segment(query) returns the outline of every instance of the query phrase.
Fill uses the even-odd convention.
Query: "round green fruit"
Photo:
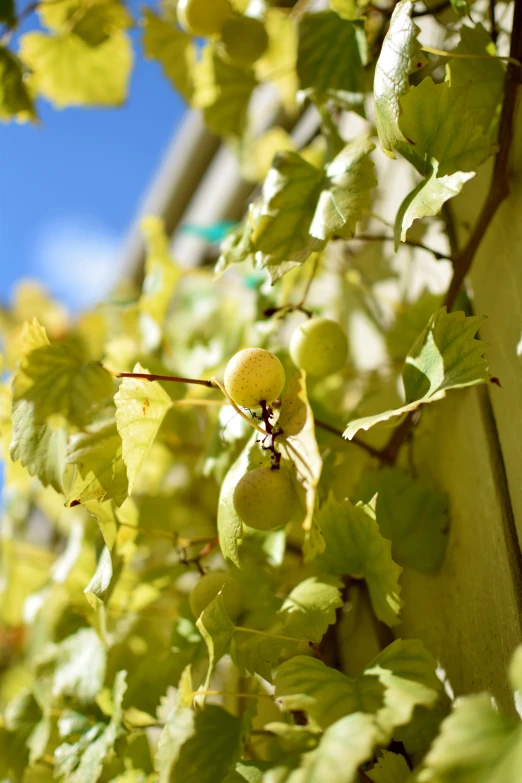
[[[264,467],[259,467],[248,472],[243,476],[236,486],[233,497],[233,502],[236,513],[245,524],[253,528],[266,531],[280,528],[290,520],[297,508],[297,499],[292,483],[285,473],[280,470],[274,470]]]
[[[227,21],[233,18],[233,12],[228,0],[179,0],[177,8],[177,16],[181,27],[190,35],[207,37],[212,35],[219,34]]]
[[[259,348],[248,348],[240,351],[231,358],[225,370],[224,383],[226,391],[236,404],[242,407],[253,408],[258,407],[262,401],[270,404],[278,398],[284,386],[285,380],[284,369],[279,359],[269,351]]]
[[[214,571],[202,575],[192,590],[189,599],[191,610],[197,619],[201,614],[223,588],[223,599],[226,611],[233,621],[238,617],[242,610],[243,605],[241,588],[239,584],[230,574],[225,571]]]
[[[221,41],[228,58],[239,65],[249,66],[256,62],[266,51],[268,44],[268,37],[263,23],[257,19],[246,16],[239,16],[228,21],[223,27],[221,33]]]
[[[309,374],[315,376],[326,376],[339,370],[346,362],[348,351],[347,337],[339,325],[334,321],[324,318],[312,318],[300,326],[293,332],[290,343],[290,355],[295,365]]]

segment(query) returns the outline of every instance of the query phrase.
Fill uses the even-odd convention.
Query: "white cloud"
[[[120,239],[105,226],[95,219],[74,216],[61,218],[45,224],[37,235],[32,262],[32,274],[48,286],[53,293],[67,304],[74,308],[90,306],[108,296],[121,276],[123,269]]]

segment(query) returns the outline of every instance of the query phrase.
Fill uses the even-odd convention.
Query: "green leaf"
[[[518,783],[522,766],[522,729],[519,723],[498,712],[487,693],[462,698],[457,701],[452,713],[443,721],[440,732],[427,755],[418,778],[420,783],[488,783]]]
[[[271,271],[272,280],[276,279],[278,266],[284,262],[296,265],[304,263],[311,253],[321,248],[323,244],[319,239],[312,236],[310,230],[322,188],[323,173],[304,159],[299,153],[287,151],[277,154],[263,185],[263,193],[260,208],[255,215],[256,221],[251,239],[257,260],[262,267],[268,267]]]
[[[206,677],[203,684],[204,691],[208,688],[211,676],[217,662],[223,655],[232,636],[235,630],[235,626],[230,619],[226,611],[224,603],[221,590],[201,614],[196,623],[197,627],[201,634],[207,646],[209,658],[209,663]]]
[[[176,286],[182,276],[183,271],[175,262],[169,254],[169,240],[165,231],[164,222],[159,218],[150,216],[142,220],[141,227],[145,238],[147,250],[145,264],[145,275],[139,304],[141,312],[149,315],[158,325],[162,325]]]
[[[296,656],[280,665],[275,680],[276,696],[285,711],[302,710],[308,713],[322,728],[326,728],[345,716],[354,713],[363,712],[371,714],[377,713],[383,704],[385,688],[376,676],[361,676],[355,679],[351,679],[337,670],[327,666],[320,660],[306,656]]]
[[[441,304],[441,294],[433,294],[428,290],[423,290],[414,301],[400,303],[394,323],[386,333],[386,347],[391,358],[395,361],[403,361],[411,348],[435,311],[439,309]]]
[[[34,693],[27,688],[18,693],[16,697],[7,704],[4,713],[4,724],[9,731],[16,735],[17,739],[21,739],[29,751],[29,765],[41,758],[47,746],[51,732],[50,695],[47,687],[38,682],[34,687]]]
[[[307,162],[300,154],[293,152],[282,152],[276,156],[263,186],[263,195],[259,211],[255,215],[255,222],[252,238],[252,243],[258,265],[269,270],[272,280],[276,279],[293,265],[301,264],[314,252],[323,248],[332,236],[353,237],[357,223],[362,219],[363,212],[371,206],[370,192],[376,183],[369,155],[375,146],[367,139],[362,137],[350,143],[322,170]]]
[[[111,36],[104,42],[96,46],[91,46],[78,35],[73,34],[49,35],[38,32],[27,33],[20,39],[20,55],[22,59],[32,71],[31,84],[35,90],[46,98],[58,108],[69,106],[120,106],[126,99],[133,58],[131,43],[127,34],[120,31]]]
[[[72,506],[94,500],[100,502],[111,498],[119,507],[129,495],[126,467],[122,459],[122,441],[114,419],[99,421],[89,427],[85,431],[72,436],[67,462],[75,466],[75,474],[68,494],[67,505]]]
[[[473,0],[467,1],[469,0],[450,0],[452,8],[458,15],[462,17],[470,14],[470,1],[472,4]]]
[[[232,639],[230,652],[232,659],[242,674],[247,675],[258,674],[270,683],[273,678],[272,670],[278,663],[283,649],[288,648],[292,649],[296,642],[286,641],[276,636],[286,633],[286,629],[283,623],[276,620],[268,626],[263,629],[263,634],[249,633],[238,628]]]
[[[376,518],[382,535],[392,543],[392,558],[402,565],[409,566],[426,573],[437,571],[442,563],[446,547],[449,523],[447,498],[421,479],[413,479],[399,468],[385,468],[377,472],[368,472],[364,474],[357,490],[357,496],[368,503],[377,492],[376,511]]]
[[[404,756],[386,750],[382,750],[380,755],[377,764],[370,770],[365,773],[368,778],[375,783],[406,783],[410,777],[410,770]]]
[[[112,376],[96,362],[86,362],[83,354],[75,345],[59,342],[49,343],[45,330],[34,320],[32,324],[26,323],[24,327],[22,353],[18,370],[13,380],[13,405],[22,400],[32,403],[35,423],[45,423],[48,418],[56,414],[63,416],[72,424],[82,427],[88,423],[96,412],[109,401],[113,391]]]
[[[330,5],[333,11],[335,11],[342,19],[354,20],[360,17],[355,0],[329,0]]]
[[[190,102],[193,92],[193,71],[196,60],[196,51],[191,37],[164,19],[160,18],[148,8],[144,8],[143,15],[144,30],[143,35],[143,49],[145,57],[159,62],[165,75],[171,82],[175,88],[186,100]]]
[[[60,33],[65,26],[92,46],[96,46],[102,43],[111,35],[119,31],[131,27],[133,23],[132,17],[123,4],[118,0],[58,0],[42,0],[38,6],[38,13],[43,24],[54,32]]]
[[[438,215],[445,202],[459,194],[466,183],[475,176],[474,172],[459,172],[439,178],[434,170],[427,179],[421,181],[406,197],[400,206],[395,220],[394,233],[394,244],[396,252],[401,242],[406,240],[408,230],[415,220]]]
[[[495,151],[495,147],[477,122],[477,113],[468,108],[468,90],[464,87],[451,85],[447,82],[436,84],[428,76],[417,87],[413,86],[400,100],[401,110],[399,125],[404,137],[408,140],[407,144],[400,143],[398,148],[418,170],[423,175],[428,175],[436,169],[438,178],[461,172],[475,171],[481,163]]]
[[[46,651],[39,662],[41,666],[53,668],[52,683],[52,692],[54,697],[69,696],[80,702],[89,703],[94,701],[104,682],[106,662],[106,655],[104,647],[97,633],[92,628],[82,628],[76,633]]]
[[[59,493],[63,492],[63,478],[66,466],[67,446],[67,432],[65,428],[35,421],[35,403],[28,400],[21,400],[13,405],[12,414],[12,438],[10,446],[10,454],[13,461],[19,460],[32,476],[36,476],[45,487],[51,486]]]
[[[396,640],[379,654],[359,676],[353,679],[315,659],[305,656],[296,656],[281,665],[275,678],[276,696],[281,702],[284,710],[305,710],[323,729],[345,715],[357,712],[373,713],[381,731],[381,736],[389,741],[395,728],[406,724],[410,721],[415,707],[419,705],[431,707],[438,701],[442,686],[436,675],[436,663],[418,640]]]
[[[194,69],[194,89],[193,104],[196,108],[203,109],[206,124],[211,131],[222,136],[242,136],[246,126],[251,95],[257,83],[254,72],[251,68],[244,68],[227,61],[222,57],[214,44],[207,44],[203,51],[200,59]]]
[[[285,633],[291,636],[299,637],[316,643],[320,642],[329,625],[336,622],[335,610],[343,605],[340,590],[341,583],[336,579],[329,579],[325,577],[310,577],[296,586],[287,597],[281,608],[280,613],[286,616]]]
[[[303,774],[298,783],[357,783],[360,779],[358,772],[359,766],[373,756],[374,748],[379,741],[380,733],[373,717],[362,713],[357,713],[346,716],[329,727],[324,733],[316,750],[304,756],[302,762]]]
[[[0,120],[8,121],[14,118],[19,121],[34,120],[36,117],[34,103],[25,81],[22,63],[18,57],[7,49],[0,45]]]
[[[55,776],[64,775],[67,783],[98,783],[103,769],[104,763],[111,752],[119,736],[123,733],[122,724],[123,711],[122,706],[123,698],[127,688],[125,671],[121,671],[116,674],[113,687],[112,704],[112,716],[109,724],[96,724],[74,744],[65,743],[56,748],[54,756],[55,766]]]
[[[390,157],[395,158],[394,148],[400,143],[406,141],[399,125],[400,99],[409,90],[409,74],[425,65],[426,61],[421,52],[420,45],[417,40],[419,29],[411,18],[414,3],[409,0],[402,0],[395,7],[387,33],[376,65],[374,81],[375,120],[382,149]]]
[[[152,444],[167,413],[171,406],[171,399],[165,390],[155,381],[150,381],[140,378],[123,378],[119,389],[114,398],[117,410],[116,415],[117,426],[122,442],[122,457],[127,469],[127,475],[130,494]],[[149,372],[138,363],[134,368],[133,372],[142,374]]]
[[[264,772],[269,769],[271,765],[270,762],[262,761],[248,761],[246,762],[238,762],[235,768],[223,781],[223,783],[262,783]]]
[[[474,336],[485,318],[478,316],[467,317],[461,312],[447,313],[445,306],[432,316],[427,326],[418,338],[408,355],[403,372],[403,378],[406,401],[404,405],[396,409],[352,421],[345,430],[344,437],[351,439],[360,429],[367,430],[378,423],[384,422],[418,408],[420,404],[429,403],[443,398],[448,390],[484,383],[488,381],[487,363],[482,356],[486,345]]]
[[[495,140],[503,94],[506,71],[504,63],[495,56],[497,52],[489,34],[480,23],[471,28],[464,25],[460,28],[460,41],[454,52],[458,54],[478,55],[482,57],[486,55],[492,55],[490,59],[466,58],[461,57],[450,59],[447,65],[447,72],[449,81],[452,86],[467,87],[467,108],[476,112],[477,121],[491,137]]]
[[[373,608],[377,617],[391,627],[399,622],[398,616],[401,608],[399,577],[402,570],[392,559],[391,542],[384,538],[375,519],[375,515],[370,506],[354,506],[347,500],[337,503],[331,495],[318,512],[318,523],[323,533],[326,544],[325,550],[314,560],[318,567],[335,574],[357,576],[366,580]]]
[[[308,400],[305,373],[299,370],[288,383],[286,390],[282,397],[280,415],[277,423],[283,430],[283,436],[278,439],[282,455],[294,465],[295,470],[290,473],[295,483],[298,495],[303,506],[302,526],[305,532],[304,553],[305,560],[309,560],[324,549],[324,539],[316,516],[317,490],[322,470],[322,458],[316,441],[314,415]]]
[[[396,640],[381,651],[365,670],[365,675],[377,676],[385,688],[384,705],[379,711],[378,721],[390,735],[396,727],[405,725],[411,720],[415,707],[420,705],[430,707],[437,703],[442,689],[442,685],[436,674],[437,663],[419,640]]]
[[[196,781],[200,783],[222,783],[239,755],[241,735],[241,720],[231,715],[219,706],[209,705],[202,711],[195,713],[189,709],[179,707],[170,715],[160,741],[159,770],[159,783],[169,783],[174,780],[185,781]]]
[[[310,230],[311,235],[326,242],[333,236],[352,237],[355,233],[357,223],[362,219],[364,210],[369,210],[371,206],[370,192],[377,184],[373,169],[373,163],[369,156],[375,147],[369,139],[362,137],[349,143],[326,167],[325,172],[326,182],[324,182]]]
[[[362,93],[364,89],[363,66],[366,60],[366,41],[360,23],[354,23],[343,18],[333,11],[327,10],[316,13],[305,14],[300,20],[297,71],[301,89],[310,91],[321,101],[334,100],[339,97],[349,100],[352,94],[361,94],[357,102],[362,102]]]
[[[16,15],[15,0],[0,0],[0,23],[11,25],[16,20]]]
[[[195,713],[189,708],[180,704],[176,704],[168,716],[166,724],[161,733],[158,744],[157,759],[157,767],[159,774],[159,783],[169,783],[172,779],[172,772],[178,759],[183,745],[195,732]]]
[[[248,469],[251,454],[254,449],[257,451],[255,434],[247,444],[237,459],[230,468],[223,481],[221,487],[217,512],[217,524],[220,547],[224,558],[230,560],[239,568],[241,567],[239,559],[238,543],[243,537],[243,524],[234,507],[233,498],[234,491],[238,482]]]
[[[105,546],[102,551],[98,561],[96,571],[89,583],[84,590],[87,599],[93,608],[97,609],[99,605],[107,602],[111,595],[122,570],[123,564],[122,558],[112,554],[109,548]]]
[[[215,269],[216,275],[220,275],[232,264],[247,261],[254,262],[254,248],[251,239],[253,223],[250,218],[254,213],[255,205],[250,203],[246,218],[222,240],[220,247],[220,254]]]

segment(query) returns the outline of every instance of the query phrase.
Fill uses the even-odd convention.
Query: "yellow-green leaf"
[[[169,240],[165,232],[163,221],[156,217],[150,216],[143,219],[141,226],[146,242],[147,253],[145,264],[145,275],[142,292],[139,303],[141,313],[147,313],[158,325],[162,325],[176,285],[184,272],[170,256],[168,245]]]
[[[143,47],[145,57],[158,61],[165,75],[172,83],[175,88],[186,100],[190,102],[193,92],[193,71],[196,61],[196,51],[192,38],[178,28],[153,13],[149,8],[145,8],[143,18],[144,29],[143,36]]]
[[[224,59],[214,44],[208,44],[203,51],[194,71],[195,92],[193,98],[193,106],[203,109],[206,123],[210,130],[219,135],[226,136],[240,136],[246,127],[250,98],[257,83],[253,69],[238,66]]]
[[[374,81],[375,120],[382,149],[390,157],[395,158],[394,150],[397,144],[406,140],[399,126],[400,98],[409,90],[409,77],[410,73],[423,67],[426,63],[417,38],[419,29],[411,18],[414,3],[410,0],[402,0],[395,7],[387,33],[376,64]]]
[[[347,499],[338,504],[331,495],[319,510],[317,522],[325,539],[325,549],[316,559],[317,567],[337,575],[349,575],[365,579],[376,616],[390,626],[398,625],[401,606],[399,577],[403,569],[392,560],[391,542],[384,537],[380,531],[372,508],[368,505],[353,506]]]
[[[83,354],[75,345],[64,342],[49,342],[45,331],[34,318],[33,324],[26,323],[22,338],[22,354],[17,372],[13,381],[13,405],[23,400],[32,403],[35,422],[45,423],[48,418],[56,414],[63,416],[71,423],[80,427],[88,423],[95,412],[109,401],[113,390],[112,376],[102,366],[95,362],[86,362]]]
[[[76,34],[49,35],[37,32],[28,33],[20,39],[20,56],[32,71],[31,86],[60,109],[66,106],[112,106],[122,104],[126,98],[133,57],[130,39],[126,33],[119,31],[97,46],[92,46]]]
[[[68,495],[67,505],[72,506],[92,500],[100,502],[110,498],[119,506],[128,496],[127,471],[122,459],[122,440],[119,434],[114,420],[105,420],[94,424],[85,431],[72,436],[67,462],[75,466],[75,473]]]
[[[33,100],[24,77],[23,66],[18,57],[6,48],[0,46],[0,120],[8,121],[14,118],[20,121],[35,119],[35,112]]]
[[[484,383],[488,381],[487,363],[483,356],[485,344],[474,337],[484,318],[479,316],[466,317],[462,312],[447,313],[445,306],[433,315],[407,356],[403,372],[403,378],[406,400],[403,406],[374,415],[355,420],[349,423],[344,433],[344,437],[351,439],[360,429],[367,430],[377,424],[417,409],[422,404],[432,402],[443,398],[448,390]]]
[[[116,417],[118,431],[122,440],[122,450],[123,462],[126,464],[130,495],[142,466],[167,412],[171,406],[171,400],[168,394],[157,382],[139,378],[124,378],[114,399],[117,408]],[[137,373],[147,373],[146,369],[137,364],[133,370]]]

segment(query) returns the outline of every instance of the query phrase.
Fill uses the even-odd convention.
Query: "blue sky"
[[[132,32],[136,58],[128,103],[121,109],[69,109],[58,111],[42,100],[39,106],[41,125],[0,124],[0,147],[2,154],[0,169],[0,300],[5,304],[17,279],[29,276],[41,280],[72,307],[85,306],[104,295],[103,287],[111,284],[111,277],[116,276],[119,250],[149,184],[184,110],[183,104],[163,75],[157,63],[143,60],[139,30]],[[34,30],[38,18],[33,14],[24,27]],[[133,1],[128,4],[133,12],[142,4]],[[84,272],[90,259],[90,272],[87,280]]]

